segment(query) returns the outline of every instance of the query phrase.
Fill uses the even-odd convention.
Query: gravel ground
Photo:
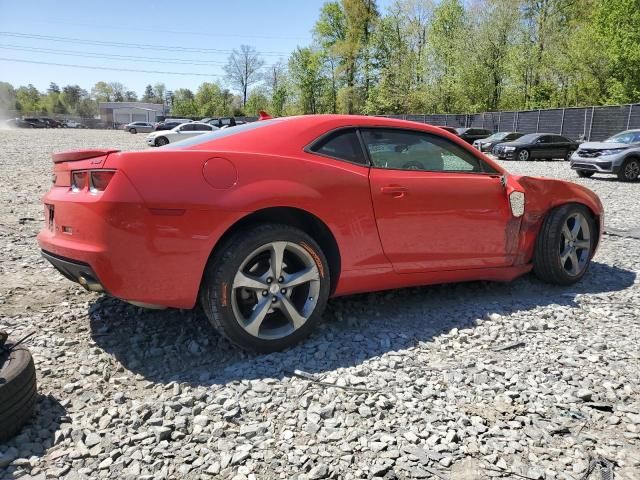
[[[40,394],[36,414],[16,438],[0,446],[0,478],[117,478],[121,479],[270,478],[440,478],[464,480],[491,478],[582,479],[592,458],[605,458],[615,463],[616,479],[640,479],[640,284],[636,275],[640,267],[640,240],[606,235],[585,279],[571,288],[550,287],[528,275],[510,284],[477,283],[409,289],[337,299],[330,301],[323,326],[309,340],[286,352],[257,356],[237,351],[212,331],[200,311],[148,311],[88,292],[64,279],[41,259],[34,239],[44,218],[40,198],[50,184],[51,152],[88,146],[144,149],[144,136],[115,131],[20,130],[0,132],[0,325],[17,337],[35,330],[28,342],[36,362]],[[504,163],[511,172],[570,179],[597,191],[606,207],[608,225],[620,228],[639,227],[640,184],[624,184],[606,176],[579,180],[564,162]]]

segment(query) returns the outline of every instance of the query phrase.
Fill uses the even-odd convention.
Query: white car
[[[150,133],[146,138],[147,144],[151,146],[162,146],[170,143],[174,143],[181,140],[216,130],[218,130],[218,127],[200,122],[192,122],[179,125],[170,130],[163,130]]]

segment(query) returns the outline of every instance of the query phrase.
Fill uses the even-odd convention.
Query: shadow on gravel
[[[494,313],[504,315],[549,305],[576,306],[574,294],[597,294],[621,290],[633,284],[636,276],[633,272],[594,261],[582,281],[571,287],[550,286],[529,275],[509,284],[482,282],[414,288],[337,298],[330,301],[324,316],[325,321],[311,338],[286,351],[265,355],[248,354],[234,348],[211,328],[204,314],[198,309],[191,311],[168,310],[162,311],[145,310],[108,297],[102,297],[89,307],[92,337],[100,347],[117,358],[125,368],[154,382],[165,383],[175,381],[208,386],[246,379],[265,378],[280,378],[298,369],[313,373],[321,373],[358,364],[386,353],[411,347],[455,328],[472,327],[476,321]]]
[[[69,421],[66,410],[58,400],[52,396],[38,394],[36,406],[34,414],[31,418],[13,438],[6,442],[0,444],[0,452],[6,456],[5,460],[16,458],[23,458],[28,459],[34,456],[39,458],[45,456],[47,451],[55,444],[55,432],[59,430],[62,423]],[[19,470],[30,470],[31,466],[10,465],[4,468],[0,468],[0,478],[14,478]]]

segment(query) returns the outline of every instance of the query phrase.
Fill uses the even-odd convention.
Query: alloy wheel
[[[561,231],[560,260],[562,267],[566,273],[572,276],[577,276],[581,274],[588,264],[591,250],[591,235],[589,223],[582,213],[572,213],[567,219]]]
[[[275,241],[256,248],[241,264],[232,282],[231,304],[234,315],[241,327],[248,333],[258,338],[270,340],[286,337],[304,325],[315,310],[320,290],[320,275],[316,262],[309,251],[295,243],[284,241]]]
[[[518,159],[521,161],[527,161],[529,157],[529,153],[527,150],[523,150],[518,153]]]
[[[626,163],[624,167],[624,174],[625,178],[629,180],[633,180],[637,179],[640,175],[640,163],[636,160],[631,160]]]

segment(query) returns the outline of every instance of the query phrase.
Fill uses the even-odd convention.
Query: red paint
[[[54,231],[45,226],[37,238],[41,248],[55,254],[88,263],[110,294],[126,300],[184,308],[194,307],[206,262],[221,236],[239,220],[255,211],[271,207],[291,207],[308,212],[324,222],[338,244],[341,264],[335,295],[416,285],[481,279],[507,281],[529,271],[535,238],[545,214],[553,207],[566,202],[583,203],[602,219],[602,205],[594,193],[570,182],[508,175],[506,187],[501,186],[502,168],[458,138],[434,126],[375,117],[325,115],[266,120],[260,128],[238,130],[236,134],[223,136],[211,143],[138,152],[93,151],[92,156],[56,154],[56,183],[43,200],[55,207]],[[336,160],[303,151],[309,143],[334,128],[359,125],[407,128],[444,136],[493,167],[498,175],[382,170]],[[72,192],[69,187],[70,171],[99,168],[117,170],[104,192]],[[526,209],[523,218],[512,217],[507,194],[515,189],[526,193]],[[61,226],[70,227],[72,234],[63,234]]]

